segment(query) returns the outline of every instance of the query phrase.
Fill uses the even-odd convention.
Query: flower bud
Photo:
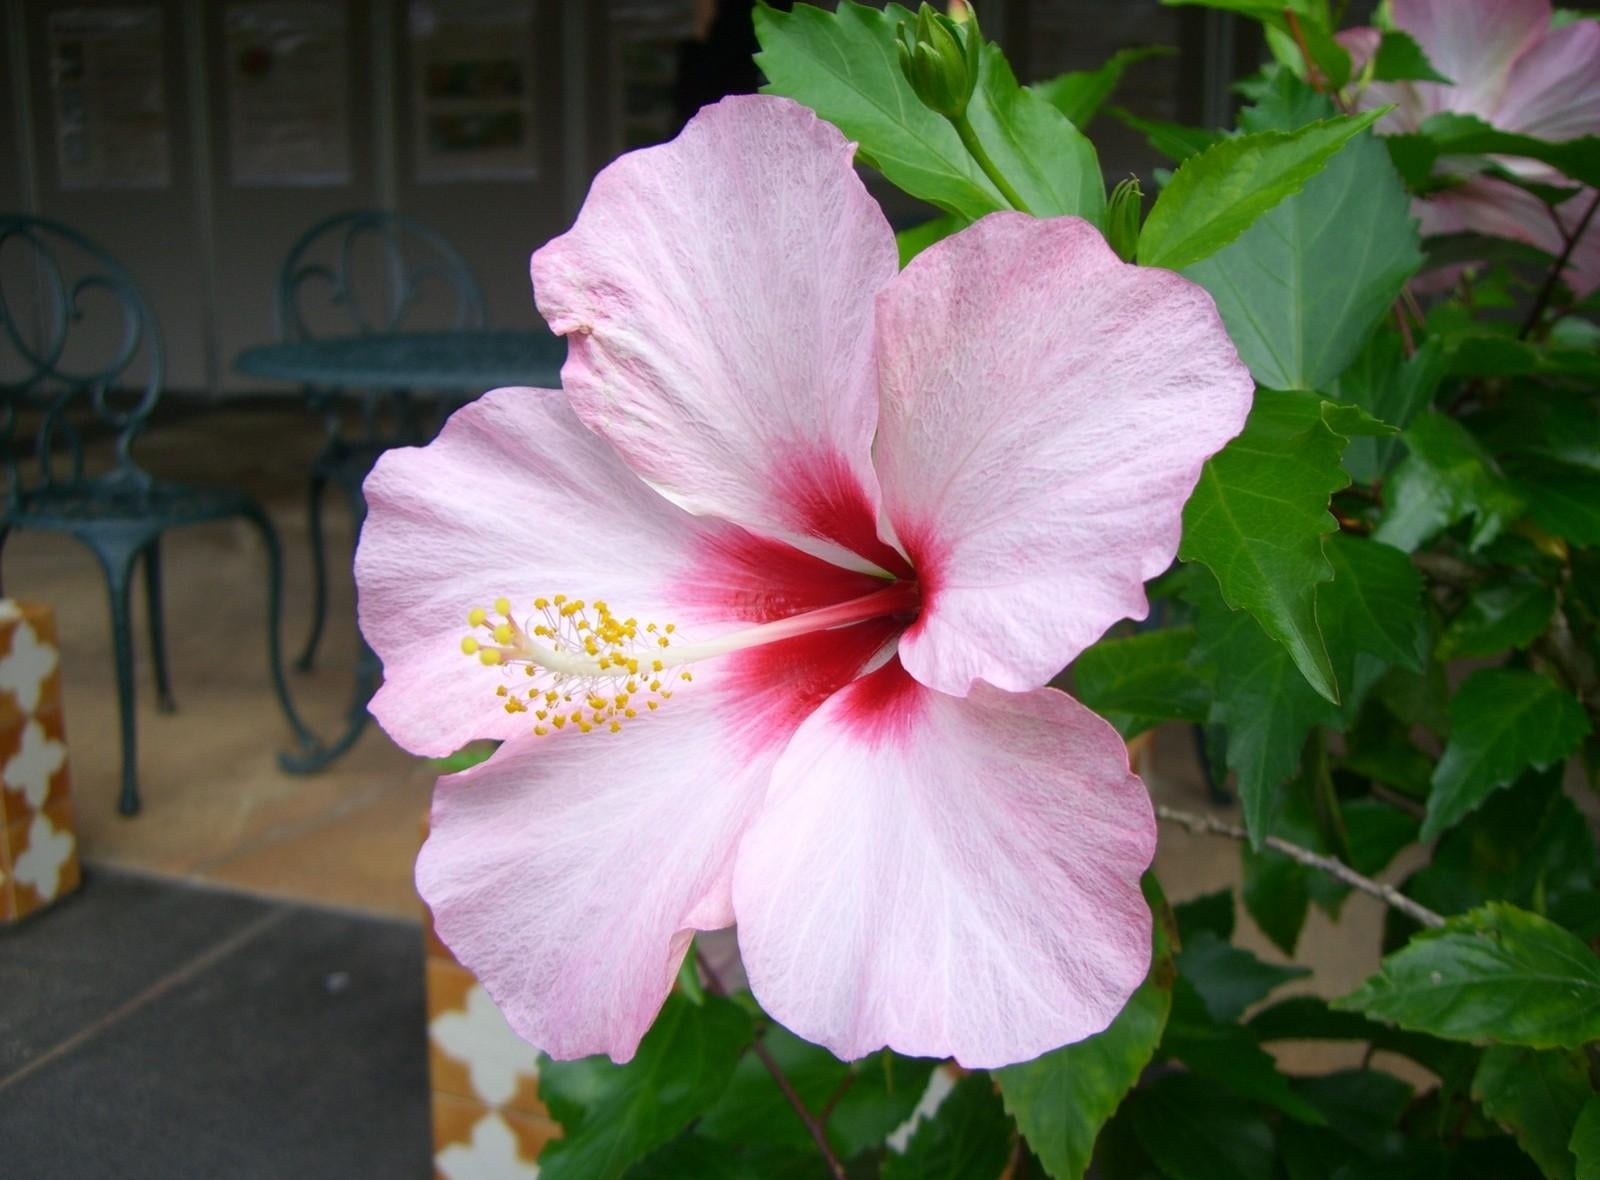
[[[982,40],[974,14],[968,8],[961,24],[938,12],[924,1],[918,12],[914,28],[909,20],[900,24],[897,46],[901,69],[916,95],[927,107],[952,120],[963,117],[978,80]]]
[[[1106,235],[1109,243],[1117,255],[1125,262],[1134,262],[1139,235],[1142,206],[1142,191],[1137,177],[1129,177],[1115,186],[1108,201],[1105,215]]]

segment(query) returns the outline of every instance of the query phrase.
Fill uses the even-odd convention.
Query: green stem
[[[1031,211],[1022,198],[1004,176],[988,155],[977,135],[965,115],[951,117],[951,122],[969,153],[1001,194],[1014,209],[1031,215]]]

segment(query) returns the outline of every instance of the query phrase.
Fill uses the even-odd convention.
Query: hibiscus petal
[[[623,463],[608,444],[582,424],[558,391],[508,389],[491,392],[457,412],[428,447],[393,449],[382,457],[365,484],[368,513],[355,560],[363,634],[384,663],[385,681],[369,708],[395,741],[417,754],[441,756],[476,738],[508,738],[532,728],[527,715],[507,715],[494,693],[506,673],[478,665],[460,651],[468,610],[506,594],[524,612],[534,596],[561,594],[606,602],[641,621],[697,623],[689,639],[707,638],[738,620],[762,621],[858,596],[882,585],[878,580],[853,574],[725,523],[691,516],[659,496]]]
[[[741,952],[757,1000],[780,1023],[848,1060],[886,1046],[909,1055],[954,1058],[969,1068],[997,1067],[1100,1032],[1113,1019],[1149,969],[1151,918],[1138,883],[1156,847],[1152,806],[1113,728],[1072,699],[1050,688],[1012,695],[980,684],[964,699],[927,690],[894,662],[841,690],[799,728],[775,766],[768,801],[741,843],[732,886]]]
[[[879,299],[882,399],[876,458],[887,517],[916,567],[925,605],[899,648],[906,668],[926,685],[961,695],[976,677],[1015,691],[1041,685],[1118,619],[1145,615],[1144,581],[1168,567],[1179,541],[1182,508],[1206,459],[1242,428],[1254,388],[1206,291],[1174,273],[1122,264],[1091,225],[1076,219],[1033,220],[1018,214],[994,214],[921,253]]]
[[[1600,134],[1600,25],[1591,20],[1578,20],[1566,26],[1548,31],[1516,58],[1494,121],[1498,128],[1556,141]]]
[[[562,1059],[604,1052],[619,1062],[631,1058],[670,988],[692,932],[731,925],[731,871],[736,842],[763,798],[771,767],[789,736],[815,706],[855,675],[889,635],[887,624],[872,623],[820,636],[808,636],[737,656],[720,667],[714,688],[686,693],[614,734],[563,732],[508,742],[489,762],[438,782],[429,836],[417,863],[417,883],[442,940],[483,983],[517,1033],[549,1054]]]
[[[1419,120],[1442,109],[1473,114],[1493,123],[1496,107],[1505,93],[1508,75],[1514,60],[1551,22],[1550,0],[1392,0],[1393,25],[1413,36],[1435,69],[1454,84],[1414,83],[1420,102]]]
[[[1416,203],[1424,236],[1469,232],[1526,242],[1558,257],[1565,248],[1565,235],[1575,232],[1597,195],[1595,189],[1585,187],[1556,207],[1555,215],[1538,197],[1518,186],[1493,177],[1479,176]],[[1600,220],[1592,218],[1569,258],[1563,280],[1581,299],[1600,287]],[[1446,289],[1461,271],[1451,267],[1447,272],[1429,272],[1435,289]]]
[[[898,268],[892,231],[851,167],[854,145],[808,110],[786,99],[744,95],[706,107],[672,143],[627,154],[599,173],[573,229],[536,252],[531,266],[539,310],[570,346],[562,383],[582,419],[613,442],[638,473],[691,512],[722,516],[759,532],[825,539],[880,563],[895,560],[878,542],[870,449],[876,415],[872,299]]]

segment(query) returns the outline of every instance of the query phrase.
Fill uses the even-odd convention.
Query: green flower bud
[[[965,19],[960,24],[923,2],[918,12],[914,28],[911,21],[902,21],[898,31],[897,50],[902,71],[917,97],[929,108],[951,120],[963,117],[978,80],[982,41],[975,17],[968,8]]]
[[[1105,217],[1106,235],[1109,243],[1117,255],[1125,262],[1134,262],[1139,235],[1142,206],[1142,191],[1137,177],[1129,177],[1115,186],[1108,201]]]

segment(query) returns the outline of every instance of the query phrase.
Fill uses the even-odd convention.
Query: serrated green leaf
[[[879,1144],[911,1118],[917,1106],[929,1089],[930,1080],[940,1063],[930,1059],[906,1057],[884,1050],[851,1065],[856,1080],[835,1103],[828,1121],[828,1133],[843,1158],[849,1159]]]
[[[1515,471],[1515,484],[1528,496],[1530,513],[1541,528],[1576,544],[1588,546],[1600,545],[1600,473],[1573,465],[1545,461],[1518,465]]]
[[[1197,657],[1216,668],[1216,695],[1209,719],[1226,730],[1226,762],[1236,775],[1246,828],[1257,845],[1267,833],[1277,787],[1296,770],[1307,734],[1317,724],[1338,725],[1339,711],[1310,688],[1282,645],[1271,639],[1247,611],[1229,611],[1210,579],[1196,579],[1185,595],[1196,610]]]
[[[1074,695],[1091,709],[1112,721],[1126,739],[1167,720],[1203,721],[1206,717],[1211,695],[1209,678],[1189,662],[1196,636],[1192,628],[1176,627],[1100,642],[1082,653],[1072,666]]]
[[[1337,526],[1327,507],[1330,494],[1349,483],[1340,461],[1344,440],[1325,425],[1319,399],[1311,395],[1260,390],[1244,431],[1208,462],[1185,509],[1180,559],[1205,564],[1215,575],[1228,606],[1249,611],[1267,633],[1283,645],[1308,683],[1327,700],[1338,701],[1338,687],[1316,616],[1317,587],[1334,573],[1323,553],[1323,537]]]
[[[1473,516],[1475,520],[1471,544],[1475,548],[1491,542],[1522,510],[1523,500],[1464,426],[1441,414],[1429,412],[1420,416],[1404,433],[1408,453],[1391,474],[1385,488],[1386,505],[1373,537],[1409,553],[1452,525]]]
[[[1186,940],[1177,957],[1179,973],[1195,987],[1212,1018],[1223,1023],[1237,1021],[1246,1009],[1283,984],[1310,974],[1307,968],[1268,963],[1207,931]]]
[[[1182,1073],[1165,1076],[1143,1091],[1131,1105],[1132,1123],[1139,1143],[1170,1180],[1215,1180],[1222,1176],[1235,1180],[1271,1180],[1275,1152],[1271,1129],[1256,1111],[1199,1077]]]
[[[1340,685],[1353,685],[1356,653],[1365,653],[1418,672],[1422,666],[1419,651],[1424,624],[1421,577],[1405,553],[1380,542],[1338,532],[1326,539],[1324,551],[1335,577],[1318,589],[1317,611]]]
[[[1542,769],[1562,760],[1575,751],[1591,728],[1581,703],[1545,676],[1524,670],[1491,667],[1471,674],[1450,702],[1451,734],[1434,774],[1421,837],[1430,839],[1477,807],[1493,790],[1507,785],[1529,767]]]
[[[1552,922],[1504,903],[1494,902],[1449,921],[1441,930],[1424,933],[1384,960],[1380,970],[1352,994],[1335,1001],[1334,1006],[1435,1036],[1475,1043],[1495,1042],[1536,1048],[1577,1048],[1600,1038],[1600,960],[1577,938]]]
[[[698,1007],[679,994],[671,994],[631,1062],[618,1067],[601,1058],[541,1064],[540,1094],[564,1129],[564,1138],[552,1142],[540,1156],[540,1175],[546,1180],[615,1180],[632,1164],[673,1139],[690,1121],[712,1106],[730,1081],[741,1053],[750,1042],[751,1016],[730,1000],[710,996]]]
[[[806,104],[859,144],[860,157],[904,191],[969,220],[1010,206],[961,143],[951,123],[919,102],[897,64],[896,29],[913,15],[898,4],[879,10],[845,0],[834,13],[803,3],[787,13],[761,5],[753,15],[762,50],[755,59],[769,80],[764,92],[781,94]],[[1092,146],[1067,118],[1038,95],[1019,86],[998,46],[986,45],[978,85],[966,115],[994,163],[1037,216],[1078,215],[1098,224],[1104,209],[1104,184]]]
[[[1540,1051],[1516,1047],[1494,1046],[1485,1051],[1472,1083],[1472,1097],[1481,1103],[1486,1113],[1512,1134],[1550,1180],[1575,1180],[1575,1160],[1569,1145],[1580,1113],[1592,1093],[1583,1054],[1560,1051]]]
[[[1110,113],[1127,127],[1144,135],[1152,148],[1174,162],[1181,162],[1204,151],[1223,138],[1222,132],[1209,129],[1191,127],[1168,121],[1143,118],[1122,108],[1113,108]]]
[[[1427,339],[1410,358],[1405,356],[1403,343],[1398,331],[1378,330],[1371,335],[1361,351],[1339,377],[1332,389],[1341,401],[1359,406],[1380,420],[1405,429],[1430,402],[1445,372],[1444,350],[1436,337]],[[1342,459],[1346,469],[1356,481],[1369,484],[1384,476],[1405,449],[1399,438],[1388,436],[1371,438],[1353,437]]]
[[[1435,69],[1418,43],[1410,34],[1398,29],[1383,30],[1373,65],[1373,78],[1379,81],[1422,81],[1449,84],[1453,81],[1442,75]]]
[[[1509,155],[1535,159],[1551,165],[1575,180],[1590,186],[1600,186],[1600,136],[1590,135],[1559,141],[1545,141],[1530,136],[1500,131],[1473,115],[1441,111],[1425,120],[1419,131],[1433,141],[1439,155]]]
[[[1513,648],[1520,649],[1543,633],[1549,624],[1556,605],[1555,593],[1541,582],[1523,579],[1497,583],[1474,591],[1458,614],[1450,620],[1440,638],[1436,651],[1437,658],[1444,660],[1488,657]]]
[[[1423,260],[1408,198],[1378,141],[1370,134],[1356,137],[1298,192],[1265,214],[1238,239],[1184,272],[1211,292],[1241,356],[1260,384],[1277,389],[1327,390],[1356,357],[1366,339]]]
[[[1225,139],[1184,162],[1158,197],[1141,232],[1138,257],[1142,265],[1182,270],[1214,254],[1244,233],[1264,214],[1303,187],[1336,153],[1385,112],[1373,111],[1358,115],[1340,116],[1290,132],[1268,132]]]
[[[1585,1104],[1575,1124],[1568,1148],[1574,1154],[1576,1180],[1600,1180],[1600,1095],[1592,1095]]]
[[[1170,1009],[1174,969],[1166,924],[1172,920],[1152,876],[1146,876],[1146,892],[1157,915],[1151,969],[1146,979],[1111,1025],[1103,1032],[1030,1061],[994,1071],[1007,1109],[1031,1149],[1053,1180],[1079,1180],[1087,1170],[1100,1131],[1136,1083],[1160,1042]]]
[[[1086,131],[1099,110],[1114,91],[1128,69],[1142,61],[1157,57],[1175,55],[1174,47],[1158,45],[1119,49],[1101,66],[1092,70],[1068,72],[1047,81],[1035,84],[1030,88],[1061,112],[1081,131]]]
[[[941,1104],[935,1115],[919,1124],[902,1155],[889,1154],[882,1169],[883,1180],[997,1180],[1007,1163],[1011,1148],[1011,1126],[993,1082],[987,1073],[977,1072],[963,1077]]]

